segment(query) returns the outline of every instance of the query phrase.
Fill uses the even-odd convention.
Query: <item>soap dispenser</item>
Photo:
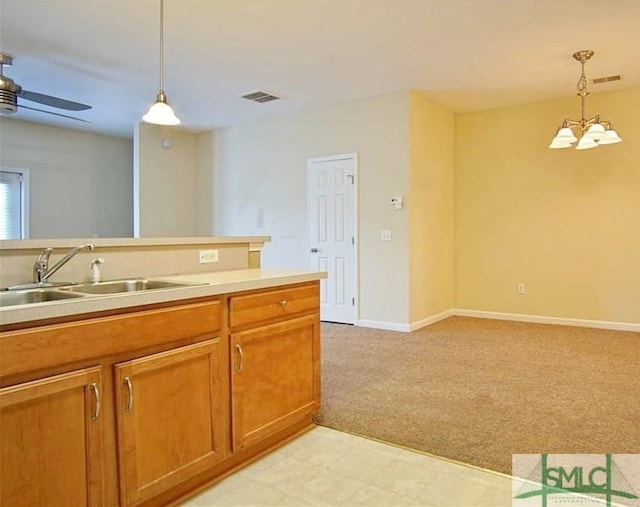
[[[105,259],[101,257],[98,257],[92,261],[91,268],[91,281],[92,283],[96,283],[100,282],[101,275],[99,265],[105,263]]]

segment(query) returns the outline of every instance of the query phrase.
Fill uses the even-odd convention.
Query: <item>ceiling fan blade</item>
[[[87,105],[48,95],[30,91],[22,90],[19,94],[20,97],[27,100],[56,108],[77,111],[91,109],[92,106]]]
[[[26,109],[45,113],[61,117],[79,121],[87,123],[91,123],[93,122],[87,120],[71,116],[45,110],[33,108],[26,106],[22,105],[18,105],[19,109]]]

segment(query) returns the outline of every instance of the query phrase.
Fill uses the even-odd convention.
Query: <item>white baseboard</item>
[[[627,331],[640,332],[640,324],[633,323],[605,321],[545,316],[484,311],[460,309],[453,309],[452,314],[458,316],[474,317],[481,318],[513,321],[537,323],[584,327],[605,329]]]
[[[409,329],[410,331],[414,331],[421,328],[445,319],[455,315],[454,311],[455,310],[451,309],[440,313],[410,324]]]
[[[411,327],[407,324],[402,324],[391,322],[369,320],[361,319],[356,322],[355,326],[386,330],[402,332],[409,332]]]
[[[434,323],[454,315],[454,310],[448,310],[410,324],[402,324],[390,322],[369,320],[358,320],[356,324],[357,326],[364,327],[402,332],[410,332]]]
[[[634,323],[605,321],[534,315],[460,309],[451,309],[410,324],[403,324],[383,321],[365,320],[358,320],[355,325],[364,327],[401,332],[411,332],[452,316],[461,316],[500,320],[560,325],[614,330],[640,332],[640,324]]]

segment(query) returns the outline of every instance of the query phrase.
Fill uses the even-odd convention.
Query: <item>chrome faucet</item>
[[[49,259],[53,248],[45,248],[38,256],[33,267],[33,282],[39,284],[43,284],[56,272],[62,267],[78,253],[84,249],[94,250],[95,246],[94,244],[85,244],[72,249],[54,265],[49,269]]]

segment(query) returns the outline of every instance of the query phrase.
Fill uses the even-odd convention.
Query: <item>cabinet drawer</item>
[[[236,328],[251,324],[259,323],[279,318],[283,318],[309,311],[317,311],[319,307],[319,284],[315,282],[300,286],[283,288],[230,297],[230,328]]]
[[[2,344],[2,354],[0,354],[0,378],[76,362],[160,345],[190,338],[205,336],[211,337],[218,333],[221,326],[221,305],[219,300],[209,302],[188,304],[99,318],[4,333],[0,337]]]

